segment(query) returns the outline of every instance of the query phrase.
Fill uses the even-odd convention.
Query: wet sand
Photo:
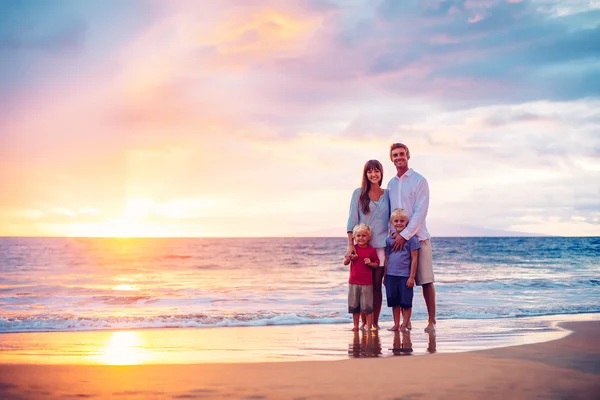
[[[165,398],[240,399],[328,399],[333,398],[416,399],[420,398],[435,399],[459,398],[512,399],[547,398],[592,399],[600,397],[600,321],[564,322],[561,327],[574,331],[570,335],[554,341],[462,353],[440,353],[408,357],[401,344],[397,351],[398,356],[327,361],[306,361],[286,362],[108,366],[104,365],[74,365],[0,364],[0,399],[96,398],[157,399]]]

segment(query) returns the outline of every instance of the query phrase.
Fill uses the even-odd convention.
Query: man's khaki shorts
[[[434,282],[434,278],[432,254],[432,249],[430,239],[427,239],[419,242],[421,247],[418,253],[418,264],[415,281],[417,285],[423,286],[422,285]]]

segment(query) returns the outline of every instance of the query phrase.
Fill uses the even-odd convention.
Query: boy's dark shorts
[[[388,307],[395,307],[399,306],[402,308],[407,309],[412,308],[413,294],[413,288],[406,287],[408,277],[402,277],[386,275],[385,280],[387,303]]]

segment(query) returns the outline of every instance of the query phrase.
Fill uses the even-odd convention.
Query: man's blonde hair
[[[407,211],[401,208],[397,208],[392,211],[390,216],[390,220],[395,217],[405,216],[408,220],[408,217],[409,219]]]
[[[368,235],[369,239],[371,239],[372,235],[372,229],[367,225],[363,223],[356,225],[353,229],[353,237],[355,237],[357,233],[364,231],[366,231]]]

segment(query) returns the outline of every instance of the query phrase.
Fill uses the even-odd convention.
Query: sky
[[[409,165],[428,179],[431,193],[428,224],[432,236],[467,236],[517,234],[580,236],[600,236],[600,1],[510,0],[337,0],[109,1],[0,0],[0,236],[157,236],[161,237],[344,236],[351,192],[360,185],[363,165],[368,159],[379,159],[384,166],[384,186],[396,171],[388,156],[391,142],[404,142],[411,150]]]

